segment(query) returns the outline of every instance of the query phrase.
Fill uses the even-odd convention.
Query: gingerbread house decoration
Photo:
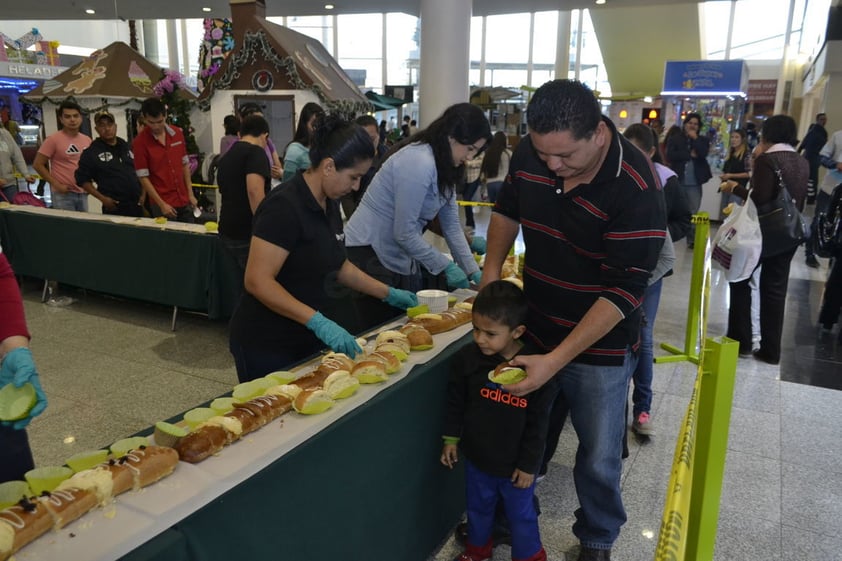
[[[154,96],[153,88],[164,76],[164,69],[144,57],[125,43],[118,41],[94,52],[87,58],[38,86],[23,97],[29,102],[41,104],[45,115],[51,115],[63,100],[72,97],[90,114],[106,108],[117,116],[119,111],[125,112],[127,116],[130,111],[137,110],[144,99]],[[54,119],[45,118],[45,131],[47,136],[56,130],[57,124]],[[195,99],[195,94],[180,88],[177,94]],[[119,123],[122,134],[126,133],[128,121]]]
[[[290,130],[276,131],[278,120],[269,118],[273,137],[279,149],[285,144],[282,139],[291,139],[298,113],[307,102],[317,102],[329,112],[339,112],[349,117],[372,111],[372,105],[322,44],[317,40],[265,19],[265,0],[230,0],[235,45],[199,96],[199,108],[210,113],[210,117],[201,120],[206,126],[197,125],[197,140],[206,152],[213,152],[213,143],[225,134],[222,125],[225,116],[234,112],[242,101],[266,100],[284,98],[291,101],[291,118],[282,125]]]

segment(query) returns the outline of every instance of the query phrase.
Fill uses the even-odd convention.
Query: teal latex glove
[[[473,252],[479,255],[485,255],[487,247],[487,243],[485,238],[480,236],[474,236],[471,241],[470,248]]]
[[[23,347],[19,347],[6,354],[0,367],[0,387],[12,382],[15,387],[20,387],[27,383],[32,384],[36,392],[36,402],[26,418],[11,422],[2,422],[7,426],[11,426],[16,429],[24,429],[32,419],[42,413],[47,405],[47,400],[41,385],[30,349]]]
[[[320,312],[316,312],[305,325],[309,329],[323,342],[334,351],[346,354],[352,358],[362,353],[362,349],[351,334],[334,322],[323,316]]]
[[[478,285],[480,284],[482,277],[482,271],[477,271],[473,273],[469,277],[472,284]]]
[[[459,267],[455,262],[450,262],[445,269],[444,272],[446,276],[446,281],[448,286],[453,289],[458,288],[469,288],[469,284],[467,276]]]
[[[388,294],[386,298],[382,301],[394,307],[405,310],[406,308],[417,306],[418,304],[417,296],[413,293],[407,290],[397,289],[393,287],[389,287]]]

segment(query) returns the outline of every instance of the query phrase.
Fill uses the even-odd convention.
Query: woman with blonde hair
[[[751,151],[748,145],[746,131],[743,129],[735,129],[730,136],[730,147],[727,158],[723,165],[723,173],[719,175],[722,182],[732,180],[742,187],[746,187],[750,177],[752,156]],[[741,204],[743,200],[731,193],[722,192],[720,210],[724,209],[729,203]]]

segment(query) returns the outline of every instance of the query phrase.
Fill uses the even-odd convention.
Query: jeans
[[[632,396],[634,419],[641,413],[650,411],[653,393],[652,388],[654,354],[653,349],[653,335],[655,318],[658,310],[662,289],[662,279],[660,279],[647,288],[644,294],[642,305],[643,314],[640,332],[640,344],[638,361],[632,377],[634,384]]]
[[[73,193],[75,192],[60,193],[53,191],[51,192],[52,202],[52,208],[64,210],[86,212],[88,211],[88,193]]]
[[[0,201],[6,200],[6,201],[11,203],[15,195],[19,192],[17,184],[13,181],[1,187],[0,186],[0,190],[3,194],[3,197],[0,197]]]
[[[831,199],[831,195],[820,189],[819,190],[816,196],[816,203],[814,211],[813,219],[811,223],[811,238],[805,242],[805,258],[815,257],[814,250],[816,240],[815,236],[818,230],[818,218],[819,214],[827,212]]]
[[[636,357],[628,349],[623,366],[606,366],[570,363],[557,373],[556,377],[570,407],[570,418],[579,440],[573,475],[580,506],[574,513],[576,520],[573,526],[573,532],[584,547],[599,549],[611,548],[627,518],[623,505],[620,487],[623,441],[626,430],[626,407],[629,381],[636,364]]]
[[[688,207],[692,215],[698,213],[701,205],[702,193],[702,185],[683,185],[687,196]],[[695,238],[695,224],[691,223],[687,236],[687,243],[689,247],[693,246]]]
[[[498,501],[502,501],[512,538],[512,559],[529,559],[542,549],[539,531],[538,518],[533,501],[535,482],[527,489],[515,488],[509,477],[496,477],[483,472],[467,459],[465,463],[466,485],[466,506],[468,525],[468,543],[481,548],[491,540],[495,519],[495,514]]]

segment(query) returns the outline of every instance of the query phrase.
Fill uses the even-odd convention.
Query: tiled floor
[[[786,353],[779,368],[747,359],[739,359],[715,559],[721,561],[787,560],[814,561],[842,560],[842,452],[839,448],[842,414],[842,346],[814,325],[828,263],[819,270],[806,269],[800,254],[793,261],[784,343]],[[32,424],[29,432],[38,466],[59,463],[76,451],[100,447],[229,390],[237,381],[227,346],[226,323],[182,314],[177,332],[170,331],[169,309],[92,294],[70,293],[79,300],[65,308],[51,308],[40,303],[40,284],[30,278],[22,285],[36,360],[51,401],[46,413]],[[652,560],[677,433],[692,389],[695,370],[689,363],[655,365],[653,417],[658,433],[648,443],[631,439],[631,454],[624,466],[623,487],[628,519],[611,557],[617,561]],[[577,544],[570,530],[577,502],[571,481],[576,441],[574,432],[566,429],[547,478],[539,486],[542,535],[551,560],[562,560]],[[656,325],[656,340],[682,345],[691,259],[683,244],[676,244],[678,255],[674,276],[667,279]],[[714,271],[709,336],[723,335],[727,314],[727,284]],[[460,551],[450,539],[430,560],[450,560]],[[495,553],[495,560],[509,559],[511,550],[503,545]],[[488,209],[477,212],[480,232],[488,222]]]

